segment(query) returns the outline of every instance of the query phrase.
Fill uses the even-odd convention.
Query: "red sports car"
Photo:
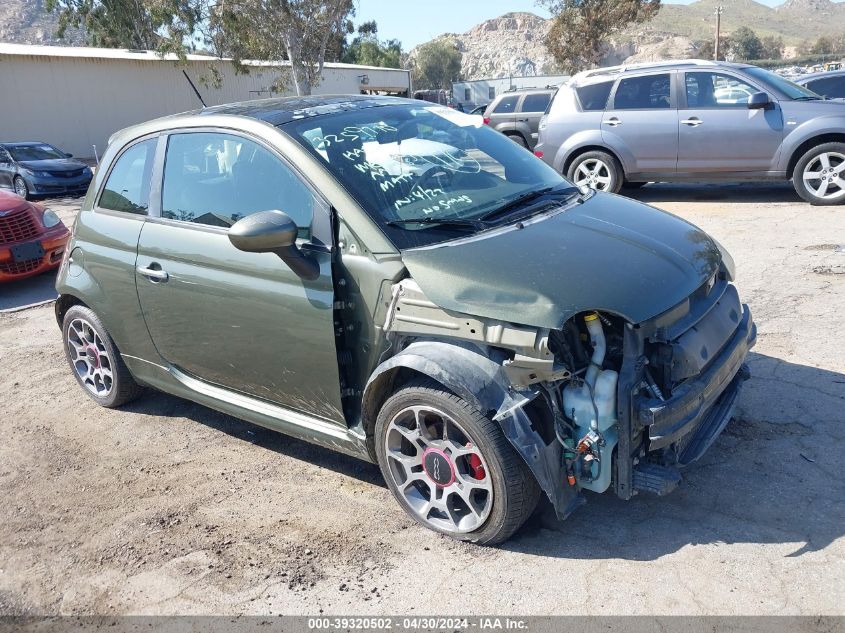
[[[28,202],[23,198],[10,192],[0,191],[0,283],[24,278],[36,275],[59,266],[69,237],[69,231],[56,214],[48,208]]]

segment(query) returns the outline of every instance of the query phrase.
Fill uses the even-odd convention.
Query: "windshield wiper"
[[[804,95],[802,96],[796,97],[792,100],[798,101],[821,100],[825,100],[825,98],[820,96],[816,96]]]
[[[497,208],[480,216],[479,220],[483,221],[502,216],[517,208],[525,206],[534,201],[544,197],[554,192],[556,194],[566,194],[571,195],[581,193],[577,187],[568,187],[555,191],[560,185],[556,185],[527,192],[518,196]]]
[[[452,227],[471,228],[476,230],[480,230],[488,227],[488,223],[478,219],[447,218],[427,217],[420,217],[418,218],[399,219],[386,221],[385,224],[389,226],[404,226],[410,224],[431,225]]]

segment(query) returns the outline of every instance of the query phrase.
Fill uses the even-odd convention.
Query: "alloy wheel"
[[[14,180],[14,185],[15,193],[21,197],[27,198],[28,194],[28,189],[26,184],[24,180],[20,177],[16,177]]]
[[[386,435],[385,449],[389,470],[399,494],[411,509],[424,523],[439,529],[457,533],[467,533],[478,529],[486,522],[493,505],[493,483],[488,466],[481,452],[463,428],[452,418],[442,411],[430,406],[413,406],[402,410],[389,422]]]
[[[72,364],[81,382],[91,393],[99,398],[107,397],[112,389],[114,379],[112,360],[101,338],[89,322],[81,318],[76,318],[69,324],[66,337],[66,342]]]
[[[610,189],[612,184],[612,177],[610,167],[602,161],[594,158],[590,158],[579,164],[574,173],[575,180],[575,184],[579,186],[587,186],[594,189],[602,191],[606,191]]]
[[[823,200],[831,200],[845,197],[845,155],[838,152],[823,152],[809,161],[804,169],[802,176],[803,182],[808,191],[814,196]]]

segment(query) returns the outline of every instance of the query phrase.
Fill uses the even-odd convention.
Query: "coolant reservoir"
[[[616,389],[618,378],[617,372],[610,370],[603,370],[598,373],[594,390],[595,402],[594,408],[588,385],[584,383],[570,384],[564,389],[563,396],[564,411],[576,424],[580,428],[591,429],[603,432],[616,424]]]
[[[582,477],[576,472],[579,484],[582,488],[601,493],[609,487],[612,470],[612,454],[618,438],[616,427],[616,393],[618,374],[612,370],[602,370],[597,375],[594,389],[595,407],[587,383],[574,383],[567,386],[563,392],[564,413],[576,424],[575,439],[576,443],[592,430],[598,432],[604,441],[599,446],[600,464],[592,467],[593,479]]]

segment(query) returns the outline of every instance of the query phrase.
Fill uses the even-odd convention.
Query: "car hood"
[[[47,160],[21,161],[19,164],[27,169],[51,171],[74,171],[79,169],[86,168],[85,164],[77,160],[71,159],[45,159]]]
[[[599,193],[582,202],[528,219],[522,223],[490,230],[468,237],[431,246],[405,250],[401,253],[407,269],[429,299],[444,309],[536,327],[559,328],[571,317],[585,310],[600,310],[616,314],[635,324],[664,312],[686,298],[718,270],[722,258],[720,246],[699,228],[677,217],[641,203],[618,196]]]
[[[801,122],[810,118],[818,116],[833,115],[841,116],[845,114],[845,101],[828,99],[826,100],[796,101],[781,101],[781,105],[786,115],[796,115],[801,117]]]

